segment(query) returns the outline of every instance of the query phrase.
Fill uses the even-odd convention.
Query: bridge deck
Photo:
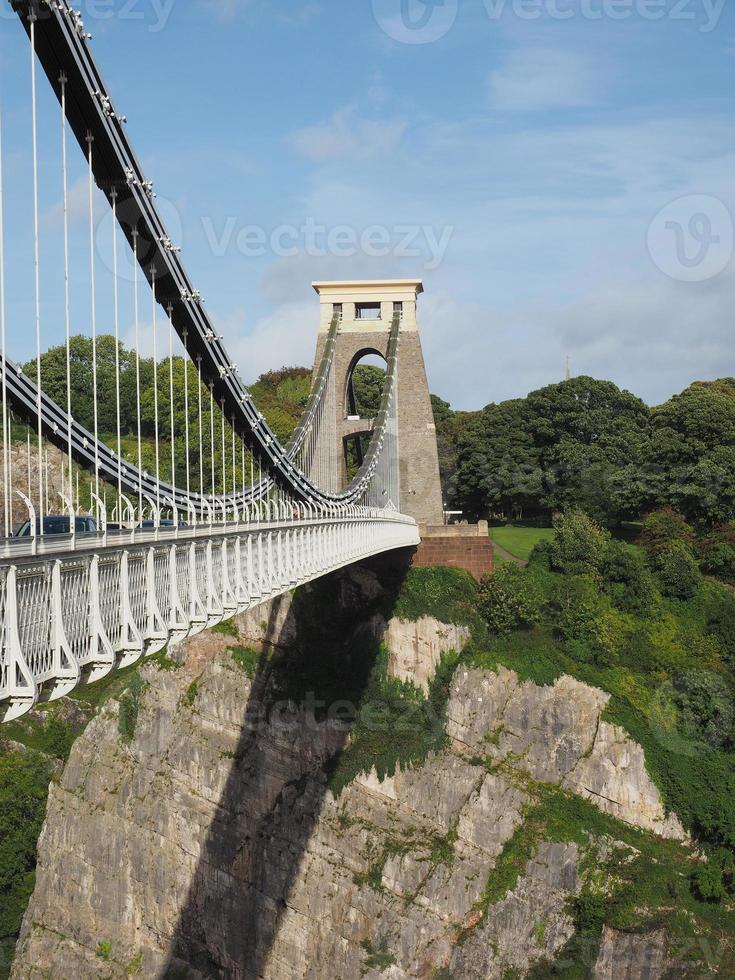
[[[123,667],[306,582],[369,556],[419,544],[418,528],[413,519],[377,511],[348,517],[243,526],[126,532],[76,539],[73,552],[67,542],[50,545],[48,540],[23,543],[44,549],[37,554],[27,554],[0,565],[0,720],[10,720],[30,710],[37,701],[58,699],[80,684],[96,681],[118,667]]]

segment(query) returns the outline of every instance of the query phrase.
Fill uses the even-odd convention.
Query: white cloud
[[[380,156],[393,151],[400,142],[408,125],[401,120],[370,119],[359,116],[355,106],[349,105],[337,110],[328,120],[296,130],[287,139],[294,151],[314,161],[321,162],[337,158],[358,155],[362,158]]]
[[[646,249],[646,229],[666,203],[688,194],[711,194],[735,210],[735,142],[728,122],[715,117],[635,118],[610,114],[589,125],[498,128],[489,120],[430,123],[410,130],[394,153],[363,168],[356,157],[340,168],[331,165],[314,168],[302,197],[290,208],[330,227],[341,223],[359,229],[373,223],[395,224],[416,221],[438,229],[453,225],[454,232],[444,263],[430,273],[390,257],[374,267],[360,255],[348,260],[301,257],[274,261],[261,284],[261,294],[279,308],[285,297],[303,299],[312,342],[304,344],[310,359],[317,314],[309,286],[311,279],[424,274],[426,292],[420,302],[420,322],[431,389],[464,409],[515,396],[563,378],[566,354],[571,354],[573,372],[608,377],[652,403],[663,400],[695,378],[735,374],[726,297],[727,273],[705,284],[688,285],[667,279],[655,266]]]
[[[694,287],[659,277],[651,280],[625,283],[625,288],[608,280],[592,286],[577,300],[550,313],[538,304],[520,302],[510,310],[488,303],[466,302],[451,292],[429,292],[420,300],[419,319],[431,390],[451,401],[455,408],[473,409],[524,394],[533,389],[563,380],[566,356],[570,355],[572,372],[610,380],[656,405],[694,381],[735,375],[735,357],[731,353],[729,308],[735,276],[732,270],[714,280]]]
[[[491,73],[488,85],[490,100],[495,109],[503,111],[538,111],[550,109],[575,108],[595,104],[599,98],[601,86],[601,74],[599,69],[585,54],[575,51],[543,47],[528,47],[514,50],[508,53],[499,67]]]
[[[251,384],[262,372],[287,366],[312,366],[314,358],[319,320],[318,304],[315,296],[314,300],[283,303],[255,323],[251,330],[245,331],[247,320],[244,310],[234,310],[224,314],[213,314],[216,329],[222,334],[229,355],[240,370],[240,376],[245,384]]]

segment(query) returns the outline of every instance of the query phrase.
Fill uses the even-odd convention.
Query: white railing
[[[129,538],[106,548],[0,565],[0,720],[9,721],[30,710],[37,702],[59,699],[81,683],[89,683],[263,602],[346,565],[389,550],[418,545],[418,527],[410,517],[369,510],[349,514],[268,525],[179,530],[165,540],[159,529],[151,540]]]

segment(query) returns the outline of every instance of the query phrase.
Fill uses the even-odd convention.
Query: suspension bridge
[[[10,4],[27,36],[27,109],[11,122],[0,116],[0,321],[3,485],[0,550],[0,720],[13,720],[40,702],[53,700],[283,592],[365,557],[419,544],[418,521],[441,522],[441,498],[435,433],[415,317],[420,282],[318,283],[321,319],[310,395],[299,423],[285,444],[278,440],[243,383],[164,225],[153,188],[134,155],[125,124],[96,64],[82,16],[63,0],[13,0]],[[352,382],[355,365],[366,352],[385,358],[385,376],[378,410],[369,421],[356,418]],[[131,319],[134,353],[133,425],[126,421],[121,388],[121,322]],[[91,379],[82,392],[71,368],[74,335],[81,321],[89,327]],[[114,381],[100,382],[100,325],[114,325]],[[66,370],[51,385],[43,356],[49,338],[63,344]],[[23,347],[33,338],[33,358],[10,358],[6,341],[12,336]],[[58,222],[44,221],[42,202],[58,193]],[[146,379],[141,347],[153,350],[153,377]],[[9,153],[3,141],[11,127],[18,144]],[[24,322],[8,322],[8,308],[25,314]],[[23,290],[23,303],[9,301],[13,286]],[[33,273],[18,287],[20,262]],[[109,261],[99,261],[103,229]],[[28,207],[7,208],[25,196]],[[62,460],[54,474],[50,459]],[[183,413],[174,409],[183,394]]]

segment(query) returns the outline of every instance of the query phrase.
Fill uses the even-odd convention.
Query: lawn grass
[[[490,532],[492,540],[515,557],[524,561],[528,560],[534,548],[540,541],[552,541],[555,531],[551,528],[526,527],[511,525],[499,527],[491,527]]]

